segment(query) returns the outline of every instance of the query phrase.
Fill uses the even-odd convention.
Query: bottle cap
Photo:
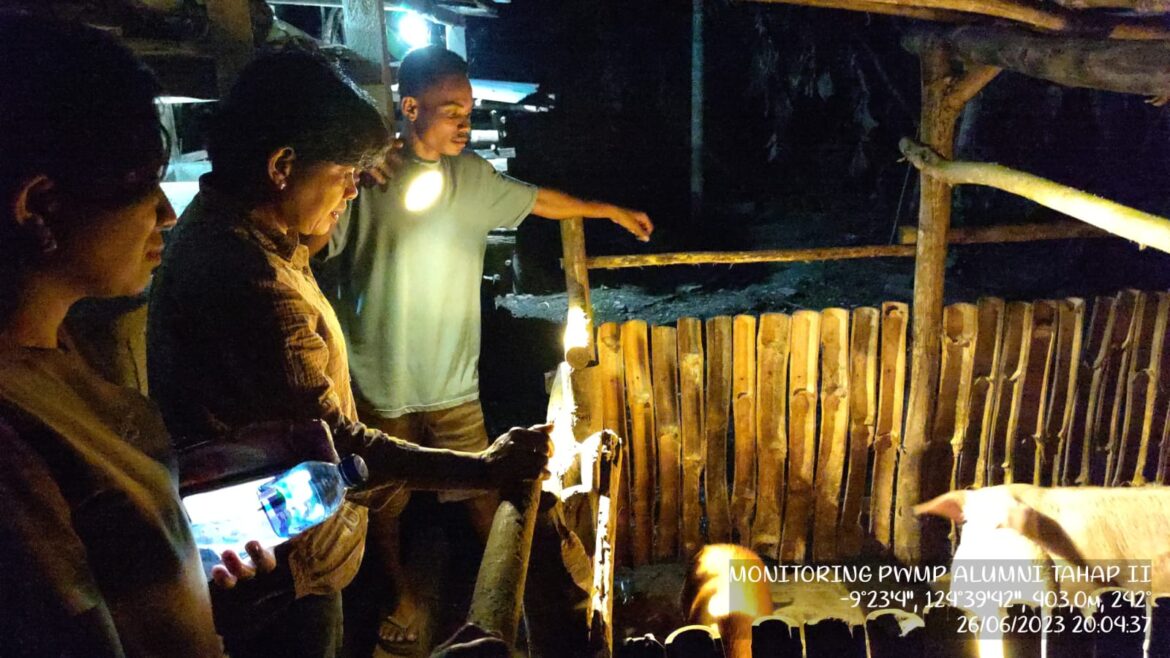
[[[348,487],[355,487],[364,484],[367,480],[369,476],[368,468],[363,458],[356,454],[352,454],[342,459],[338,466],[341,475]]]

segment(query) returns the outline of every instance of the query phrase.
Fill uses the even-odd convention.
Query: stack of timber
[[[688,560],[704,543],[737,542],[782,563],[829,562],[891,552],[903,432],[910,308],[902,302],[886,302],[879,307],[680,319],[675,326],[649,326],[641,320],[602,324],[597,330],[599,367],[594,390],[582,393],[599,398],[603,426],[628,439],[627,490],[621,493],[617,549],[627,565]],[[923,495],[1015,482],[1057,486],[1163,484],[1170,476],[1170,293],[1127,290],[1088,302],[1076,299],[1007,302],[991,297],[945,307],[935,411],[922,478]]]

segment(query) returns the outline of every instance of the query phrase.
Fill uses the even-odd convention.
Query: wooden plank
[[[1067,484],[1085,485],[1090,482],[1090,466],[1097,447],[1093,432],[1105,374],[1105,366],[1109,353],[1110,336],[1113,331],[1117,300],[1112,297],[1098,297],[1094,301],[1080,369],[1080,378],[1068,450],[1064,460],[1064,478]]]
[[[626,442],[628,438],[624,369],[624,363],[621,350],[621,327],[616,323],[603,323],[597,330],[597,339],[599,378],[601,382],[602,414],[602,427],[609,430]],[[616,553],[615,560],[617,564],[629,564],[632,559],[630,535],[629,460],[624,458],[621,463],[622,473],[618,483],[619,489],[616,494]]]
[[[655,523],[654,554],[655,561],[670,562],[678,559],[681,488],[681,464],[679,410],[678,405],[678,383],[677,338],[675,328],[655,326],[652,330],[651,337],[652,370],[657,436],[657,454],[658,466],[657,479],[659,492],[657,518]]]
[[[790,317],[784,314],[768,313],[760,316],[757,352],[757,495],[756,512],[752,528],[752,549],[765,558],[778,559],[781,535],[781,517],[785,502],[788,443],[787,430],[787,376],[789,353]]]
[[[1121,473],[1127,450],[1125,431],[1132,403],[1144,404],[1144,392],[1137,393],[1141,400],[1133,400],[1134,392],[1132,386],[1146,386],[1149,380],[1139,374],[1145,368],[1137,362],[1141,359],[1148,361],[1150,341],[1146,342],[1143,356],[1142,334],[1151,332],[1155,319],[1151,314],[1157,309],[1147,310],[1147,295],[1138,291],[1122,291],[1122,307],[1128,307],[1132,301],[1132,309],[1118,367],[1116,386],[1110,417],[1109,436],[1104,483],[1109,486],[1115,486],[1120,482],[1129,480],[1130,475]],[[1136,459],[1136,440],[1129,461],[1131,465]]]
[[[706,320],[706,385],[704,426],[706,446],[706,462],[704,470],[704,485],[708,523],[707,539],[709,543],[726,543],[730,541],[731,535],[727,464],[727,440],[731,386],[732,346],[732,319],[728,316],[718,316]]]
[[[1130,370],[1131,374],[1127,394],[1127,410],[1122,431],[1121,459],[1114,478],[1114,486],[1126,481],[1139,486],[1155,479],[1156,458],[1151,459],[1151,455],[1157,455],[1161,436],[1154,438],[1156,409],[1159,385],[1163,378],[1165,339],[1170,303],[1170,294],[1161,292],[1147,296],[1143,305],[1141,328]]]
[[[970,401],[978,326],[978,308],[973,304],[954,304],[944,308],[939,389],[935,410],[931,439],[932,445],[949,446],[949,470],[940,463],[936,464],[931,479],[929,491],[955,489],[969,423]]]
[[[601,256],[589,257],[586,262],[590,270],[690,265],[737,264],[780,262],[807,262],[886,257],[909,257],[915,254],[915,245],[870,245],[818,248],[719,252],[687,252]]]
[[[1004,332],[999,363],[1000,367],[997,377],[999,385],[992,422],[993,431],[988,458],[988,469],[987,482],[992,485],[1014,482],[1014,449],[1017,442],[1018,416],[1030,345],[1033,309],[1031,304],[1026,302],[1009,302],[1006,307]],[[1032,478],[1029,471],[1028,482]]]
[[[651,562],[653,543],[655,485],[654,478],[656,463],[654,449],[656,436],[650,366],[647,324],[641,320],[631,320],[623,323],[621,330],[622,351],[624,362],[630,433],[630,471],[634,477],[630,489],[633,564],[638,567]]]
[[[1057,303],[1048,299],[1033,303],[1032,327],[1027,362],[1022,384],[1017,433],[1017,441],[1013,457],[1013,468],[1015,480],[1039,485],[1049,479],[1054,456],[1052,448],[1046,442],[1043,430],[1049,396],[1049,386],[1057,327]]]
[[[870,525],[873,536],[885,547],[892,547],[892,517],[894,506],[894,483],[901,440],[906,374],[906,346],[908,305],[898,302],[885,302],[882,306],[882,316],[877,433],[874,444],[873,489],[870,512]]]
[[[867,496],[866,485],[870,452],[873,446],[877,419],[877,399],[878,347],[880,312],[877,308],[863,307],[853,310],[850,355],[850,414],[848,472],[838,534],[840,541],[839,558],[848,559],[861,554],[864,533],[861,516],[863,499]]]
[[[977,338],[972,377],[971,403],[968,432],[964,440],[965,452],[961,459],[957,489],[972,486],[981,487],[987,485],[987,465],[993,427],[992,419],[995,407],[999,366],[999,357],[1003,339],[1004,303],[1002,299],[989,297],[979,299],[977,304],[978,320]]]
[[[585,263],[586,254],[583,218],[579,217],[560,221],[562,244],[562,265],[565,276],[568,306],[568,314],[563,342],[564,360],[577,369],[586,368],[595,358],[593,319],[588,272]]]
[[[1167,320],[1167,328],[1161,332],[1162,346],[1161,357],[1158,361],[1159,369],[1151,430],[1150,446],[1145,464],[1145,481],[1165,484],[1170,467],[1170,343],[1166,334],[1170,331],[1170,320]],[[1163,303],[1167,293],[1158,292],[1159,305]]]
[[[1079,297],[1057,301],[1058,321],[1051,390],[1045,421],[1045,443],[1053,448],[1054,455],[1050,483],[1056,486],[1067,486],[1064,467],[1075,407],[1084,328],[1084,302]]]
[[[756,480],[757,476],[756,371],[757,321],[753,315],[736,315],[733,325],[733,374],[732,403],[734,430],[734,460],[733,483],[730,511],[734,542],[749,546],[751,542],[751,522],[755,509],[757,495]]]
[[[615,599],[614,584],[615,559],[619,552],[615,545],[617,538],[617,495],[621,488],[619,481],[623,474],[623,456],[625,452],[621,439],[608,430],[601,433],[597,442],[598,451],[594,459],[599,502],[593,554],[593,569],[589,613],[589,654],[596,657],[607,657],[613,655],[613,611]]]
[[[813,559],[818,562],[828,562],[836,559],[838,550],[837,537],[845,464],[848,451],[849,399],[849,312],[841,307],[822,310],[820,339],[821,343],[821,421],[816,470],[814,484],[815,494],[813,528]]]
[[[1110,478],[1109,469],[1120,446],[1121,417],[1125,399],[1126,379],[1129,362],[1132,356],[1133,336],[1137,323],[1137,319],[1143,299],[1137,290],[1125,290],[1118,293],[1114,325],[1109,344],[1109,354],[1106,360],[1104,382],[1095,420],[1095,436],[1101,448],[1093,453],[1090,465],[1090,482],[1095,485],[1105,484]]]
[[[805,559],[808,540],[810,516],[812,509],[816,453],[816,417],[818,377],[818,357],[820,330],[820,315],[817,311],[801,310],[793,314],[791,324],[789,383],[789,449],[788,490],[783,525],[781,552],[781,563],[798,563]]]
[[[701,526],[703,515],[703,509],[700,498],[703,466],[706,452],[704,422],[704,368],[705,364],[701,321],[695,318],[680,318],[677,323],[678,353],[680,384],[681,438],[683,459],[680,537],[684,559],[690,559],[703,545]]]

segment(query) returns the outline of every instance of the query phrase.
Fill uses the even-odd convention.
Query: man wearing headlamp
[[[487,235],[494,228],[514,228],[530,214],[556,220],[585,216],[610,219],[644,242],[654,229],[646,213],[599,202],[586,201],[552,189],[539,188],[498,173],[487,161],[466,149],[471,134],[472,91],[465,60],[440,46],[411,51],[399,69],[400,110],[404,120],[402,166],[385,186],[364,191],[333,232],[326,257],[338,283],[329,293],[346,333],[361,417],[370,425],[425,446],[475,452],[488,445],[476,372],[480,353],[480,289]],[[413,600],[408,591],[401,591],[398,609],[389,616],[382,630],[383,646],[395,653],[407,652],[418,637]],[[371,529],[390,575],[401,585],[396,518],[406,500],[377,514]],[[495,506],[494,496],[446,491],[440,501],[467,500],[478,531],[486,538]]]

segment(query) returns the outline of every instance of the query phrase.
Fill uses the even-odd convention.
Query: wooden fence
[[[618,540],[621,552],[636,565],[689,558],[703,543],[737,542],[784,563],[837,560],[891,547],[906,384],[908,306],[888,301],[882,307],[714,317],[704,321],[682,317],[675,326],[650,326],[639,320],[601,325],[597,331],[599,370],[592,394],[601,397],[608,425],[628,439],[630,447]],[[1164,483],[1170,471],[1170,347],[1165,348],[1170,294],[1126,291],[1086,303],[1079,299],[1011,303],[992,297],[946,307],[935,420],[922,486],[927,493],[1012,482],[1048,485],[1111,485]]]
[[[752,657],[763,658],[979,658],[979,646],[964,613],[956,608],[936,607],[921,614],[892,609],[876,611],[868,615],[864,626],[853,626],[834,618],[800,626],[778,616],[756,619],[752,631]],[[1070,658],[1105,656],[1113,658],[1164,658],[1170,655],[1170,597],[1162,597],[1151,605],[1129,606],[1125,597],[1115,591],[1099,593],[1109,603],[1087,617],[1072,608],[1054,609],[1046,621],[1035,606],[1019,605],[1007,608],[997,624],[1021,631],[1003,633],[1002,655],[1014,658],[1039,658],[1043,655]],[[719,639],[705,626],[690,626],[677,629],[662,644],[651,638],[628,639],[615,649],[618,658],[723,658]]]

